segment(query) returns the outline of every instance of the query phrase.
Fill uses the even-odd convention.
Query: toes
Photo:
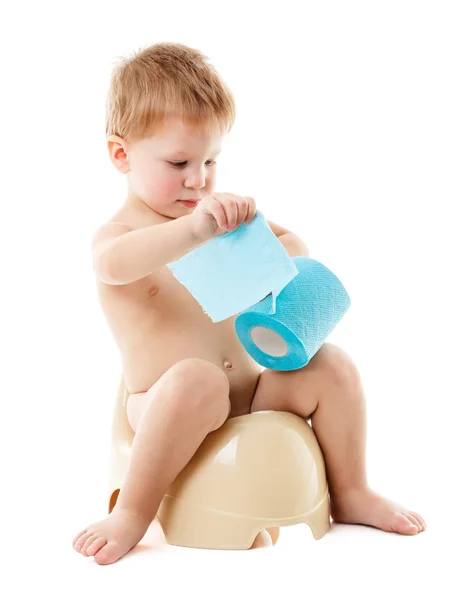
[[[94,541],[86,548],[87,556],[92,556],[96,554],[103,546],[107,544],[107,542],[106,538],[100,537]]]
[[[421,525],[415,516],[411,513],[406,513],[405,516],[418,528],[418,532],[422,530],[422,526]]]
[[[396,513],[392,529],[398,533],[402,534],[413,535],[419,532],[419,526],[412,522],[409,516],[402,513]]]
[[[409,513],[417,520],[417,521],[421,527],[421,529],[422,531],[426,529],[426,524],[424,520],[419,514],[412,512]]]
[[[92,532],[88,532],[84,534],[83,534],[74,545],[74,549],[79,552],[80,552],[85,542],[89,537],[93,535]]]
[[[107,543],[102,549],[97,552],[94,556],[96,562],[101,565],[105,565],[110,564],[116,561],[122,556],[117,543],[112,541]]]
[[[72,543],[73,548],[75,548],[77,542],[81,536],[87,533],[87,529],[85,529],[83,530],[77,534],[77,535],[74,539]]]
[[[87,551],[88,547],[92,545],[92,543],[96,541],[99,537],[99,535],[97,534],[93,534],[87,538],[82,547],[80,551],[84,556],[88,556]]]

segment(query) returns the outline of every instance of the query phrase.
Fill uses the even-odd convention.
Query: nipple
[[[224,360],[224,366],[227,370],[228,369],[232,368],[232,366],[231,362],[230,362],[226,360],[225,362]]]

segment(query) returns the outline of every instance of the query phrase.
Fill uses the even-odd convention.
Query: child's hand
[[[252,221],[256,213],[256,205],[254,199],[250,197],[245,197],[224,193],[214,193],[203,198],[198,204],[191,216],[192,220],[191,225],[195,236],[202,241],[206,241],[224,234],[237,228],[244,222],[248,224]]]

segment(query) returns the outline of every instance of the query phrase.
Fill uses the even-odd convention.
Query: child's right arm
[[[167,264],[176,260],[208,241],[240,226],[243,222],[250,223],[256,214],[256,206],[253,198],[223,193],[214,193],[203,198],[192,213],[168,222],[133,230],[127,225],[113,222],[102,226],[95,235],[93,241],[93,257],[95,273],[100,281],[112,285],[124,285],[141,279]]]
[[[144,227],[133,231],[129,226],[119,223],[108,223],[102,226],[95,234],[92,245],[94,269],[97,277],[101,282],[112,285],[122,285],[134,282],[149,275],[163,266],[180,258],[203,243],[195,234],[191,226],[191,215],[187,215],[165,223]]]

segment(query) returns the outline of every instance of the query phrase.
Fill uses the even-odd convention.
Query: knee
[[[230,385],[228,377],[221,368],[206,360],[195,358],[189,358],[178,362],[170,369],[168,373],[175,401],[184,403],[185,407],[209,415],[215,414],[215,420],[219,422],[218,427],[226,420],[230,412],[230,401],[229,397]]]
[[[229,381],[227,375],[223,372],[221,368],[210,362],[202,359],[194,358],[190,358],[179,361],[171,369],[174,383],[178,388],[187,390],[196,391],[201,395],[210,395],[216,392],[229,394]]]
[[[341,348],[333,344],[325,343],[318,352],[318,359],[321,361],[326,379],[337,388],[342,388],[357,384],[359,380],[359,375],[358,370],[350,356]]]

